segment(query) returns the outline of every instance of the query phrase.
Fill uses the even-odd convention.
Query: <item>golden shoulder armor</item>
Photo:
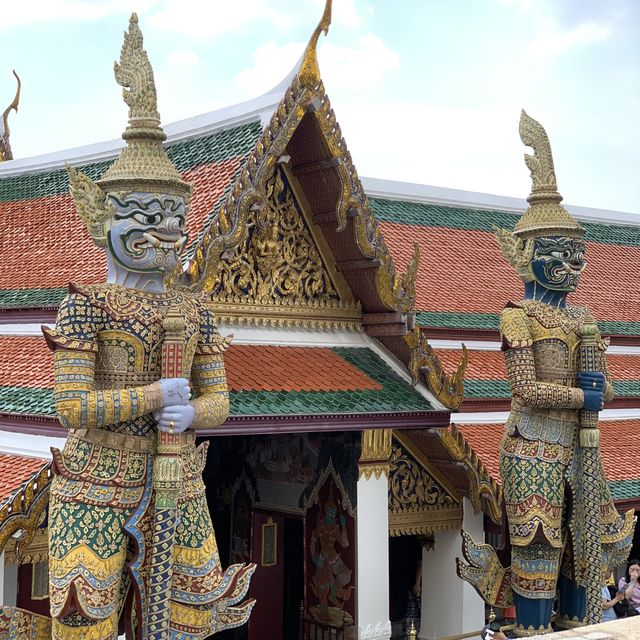
[[[508,347],[515,348],[520,348],[531,347],[533,343],[527,316],[524,310],[520,308],[508,307],[503,310],[500,321],[500,332],[504,342]]]

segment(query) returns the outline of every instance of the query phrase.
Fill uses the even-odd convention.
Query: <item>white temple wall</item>
[[[422,578],[422,612],[419,636],[420,640],[433,640],[480,630],[484,626],[485,614],[483,601],[469,584],[457,577],[455,558],[461,556],[461,537],[459,531],[435,533],[435,544],[433,550],[423,549]],[[476,540],[484,540],[483,515],[474,513],[473,505],[465,497],[463,507],[463,528]],[[478,635],[471,636],[471,640],[480,639]]]

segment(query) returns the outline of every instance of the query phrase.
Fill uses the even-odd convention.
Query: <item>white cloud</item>
[[[322,43],[318,56],[321,73],[326,85],[334,91],[353,87],[357,81],[358,91],[366,90],[380,83],[388,72],[399,66],[399,55],[385,44],[381,38],[372,34],[366,34],[359,39],[356,45],[351,47],[334,45],[328,42]],[[266,92],[283,79],[303,53],[306,43],[295,42],[284,45],[278,45],[272,41],[257,49],[254,55],[254,65],[250,68],[242,70],[236,77],[236,83],[246,91],[248,96],[254,96]]]
[[[243,25],[252,22],[262,22],[283,31],[289,28],[297,21],[292,14],[276,10],[268,0],[166,0],[163,8],[147,18],[148,23],[155,28],[182,33],[190,38],[205,39],[237,30]]]
[[[131,12],[131,2],[127,0],[25,0],[20,2],[2,3],[2,19],[0,23],[0,30],[4,30],[42,22],[60,22],[91,21],[100,19],[117,12]],[[141,12],[156,4],[157,0],[136,0],[136,9]]]
[[[539,33],[527,47],[527,54],[530,59],[537,60],[548,60],[580,45],[604,41],[611,35],[611,28],[595,22],[586,22],[573,29],[563,31],[549,23],[547,27]]]
[[[170,68],[176,69],[181,71],[185,71],[189,70],[199,62],[200,58],[195,52],[187,49],[180,50],[176,50],[172,51],[167,54],[167,63]]]

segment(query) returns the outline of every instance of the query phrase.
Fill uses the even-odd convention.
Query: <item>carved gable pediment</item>
[[[437,531],[459,529],[462,522],[462,506],[460,498],[453,489],[418,451],[408,451],[413,448],[399,433],[395,432],[389,464],[389,535],[395,536],[404,535],[430,535]]]
[[[304,212],[304,205],[296,194],[295,181],[282,165],[276,165],[271,176],[264,184],[264,191],[248,212],[242,237],[236,245],[220,254],[215,272],[217,276],[211,290],[211,299],[220,319],[236,317],[246,318],[259,317],[268,322],[316,325],[355,326],[360,324],[361,308],[335,269],[330,251],[322,245],[323,239],[319,230],[313,228]]]

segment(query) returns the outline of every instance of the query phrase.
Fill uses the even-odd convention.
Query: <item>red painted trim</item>
[[[19,323],[23,322],[28,323],[54,323],[58,312],[58,306],[50,308],[11,309],[0,308],[0,322],[7,323]]]
[[[443,411],[425,412],[341,415],[263,416],[234,416],[218,427],[198,430],[197,436],[204,436],[252,435],[290,433],[348,431],[358,431],[366,429],[423,429],[446,428],[450,422],[450,413]],[[42,416],[15,414],[0,414],[0,430],[5,431],[64,438],[68,434],[56,418]]]

